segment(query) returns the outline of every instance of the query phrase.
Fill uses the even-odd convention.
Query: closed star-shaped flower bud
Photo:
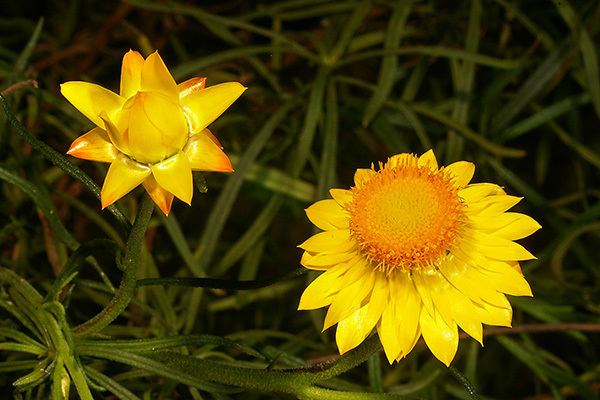
[[[123,58],[119,95],[93,83],[77,81],[67,82],[61,85],[61,94],[97,126],[77,139],[72,144],[67,153],[77,158],[111,163],[102,188],[101,196],[102,208],[107,207],[141,184],[164,214],[168,216],[174,196],[190,205],[193,192],[192,171],[209,171],[232,172],[231,163],[218,141],[206,127],[219,116],[247,89],[237,82],[228,82],[205,88],[205,78],[193,78],[177,85],[157,51],[145,59],[138,52],[129,50]]]

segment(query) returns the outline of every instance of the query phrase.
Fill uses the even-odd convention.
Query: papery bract
[[[107,207],[136,187],[141,183],[159,208],[168,216],[174,196],[190,205],[193,192],[192,171],[211,171],[228,172],[232,171],[231,163],[218,141],[207,127],[231,105],[246,89],[238,82],[228,82],[205,88],[205,78],[192,78],[177,85],[157,51],[145,59],[137,52],[130,50],[123,58],[119,95],[95,84],[77,81],[67,82],[61,85],[61,93],[81,112],[97,126],[77,139],[72,144],[67,153],[77,158],[110,163],[101,194],[102,208]]]
[[[531,234],[541,226],[528,215],[506,211],[521,199],[507,194],[500,186],[489,183],[469,184],[475,171],[473,163],[460,161],[439,169],[434,153],[430,150],[419,157],[406,153],[393,156],[378,169],[357,169],[354,178],[355,186],[349,190],[335,189],[330,190],[332,199],[318,201],[305,210],[312,223],[322,230],[298,246],[304,250],[301,262],[306,268],[323,271],[305,290],[300,300],[299,309],[312,309],[328,307],[323,330],[337,324],[336,341],[341,354],[357,346],[376,328],[389,363],[406,357],[421,336],[434,355],[449,366],[458,348],[458,326],[481,343],[483,339],[481,324],[511,326],[512,309],[505,295],[532,296],[531,290],[519,267],[519,261],[536,258],[515,241]]]

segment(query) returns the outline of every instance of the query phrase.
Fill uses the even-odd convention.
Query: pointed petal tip
[[[113,204],[116,199],[111,201],[103,196],[101,196],[101,209],[104,210],[104,209],[112,204]]]

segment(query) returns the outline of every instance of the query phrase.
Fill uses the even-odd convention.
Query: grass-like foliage
[[[600,200],[600,89],[599,50],[600,2],[593,0],[520,1],[514,0],[424,1],[308,0],[210,2],[131,0],[123,2],[22,0],[3,3],[0,19],[0,330],[0,397],[19,399],[327,399],[596,399],[600,390]],[[435,359],[422,341],[400,362],[388,366],[376,334],[340,358],[331,329],[321,333],[323,311],[297,311],[300,294],[315,275],[299,268],[301,252],[296,246],[315,232],[303,211],[311,202],[327,197],[329,187],[351,187],[353,171],[402,152],[422,153],[433,148],[442,164],[465,159],[477,164],[474,182],[497,182],[511,195],[525,197],[515,210],[533,216],[544,228],[522,243],[539,258],[521,264],[535,297],[513,299],[513,329],[484,327],[484,348],[465,335],[450,369]],[[60,95],[59,83],[81,79],[118,91],[121,59],[130,47],[147,56],[157,48],[178,82],[194,76],[207,76],[209,85],[237,80],[250,89],[211,126],[233,162],[234,174],[196,173],[193,205],[176,202],[168,218],[160,214],[140,187],[101,212],[99,195],[107,164],[87,162],[64,155],[73,139],[90,129],[92,124]]]

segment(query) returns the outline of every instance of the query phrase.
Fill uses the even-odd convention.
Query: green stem
[[[121,283],[114,296],[106,307],[95,316],[82,324],[74,328],[74,333],[79,336],[87,336],[98,332],[107,326],[120,315],[123,310],[127,307],[131,300],[135,291],[137,274],[144,242],[144,236],[154,208],[154,205],[149,196],[145,196],[127,241],[124,256],[123,266],[124,270]]]
[[[354,350],[332,361],[318,364],[310,368],[311,375],[313,376],[313,381],[320,381],[337,376],[365,362],[370,356],[381,349],[381,344],[378,335],[373,334]]]
[[[249,290],[267,287],[279,282],[297,277],[309,271],[303,267],[300,267],[287,274],[277,277],[269,279],[253,280],[235,280],[212,278],[179,277],[159,278],[145,278],[137,281],[137,287],[158,285],[171,286],[197,287],[218,289],[239,290]]]
[[[51,147],[31,134],[20,122],[13,113],[4,97],[0,94],[0,102],[1,102],[9,122],[20,136],[33,147],[36,151],[38,151],[48,160],[68,174],[79,181],[91,192],[98,198],[100,198],[100,188],[85,172],[69,161],[67,157],[59,153]],[[107,207],[107,208],[124,228],[128,229],[130,224],[126,216],[114,204]]]
[[[147,370],[180,382],[200,386],[208,384],[219,384],[264,392],[282,392],[302,395],[306,398],[319,398],[354,399],[352,392],[345,392],[327,391],[312,387],[317,384],[339,375],[364,362],[381,347],[377,335],[373,335],[356,349],[333,361],[308,368],[278,369],[268,369],[242,366],[206,359],[202,359],[170,351],[146,351],[142,352],[128,351],[123,348],[114,348],[107,344],[94,344],[94,340],[79,342],[78,349],[80,355],[111,360],[138,368]],[[319,391],[322,397],[310,397],[310,393]],[[370,397],[374,398],[389,398],[387,397]]]
[[[323,400],[379,400],[406,399],[407,397],[398,394],[386,393],[376,393],[354,392],[339,391],[312,386],[308,387],[305,387],[295,393],[300,400],[316,400],[314,399]]]

